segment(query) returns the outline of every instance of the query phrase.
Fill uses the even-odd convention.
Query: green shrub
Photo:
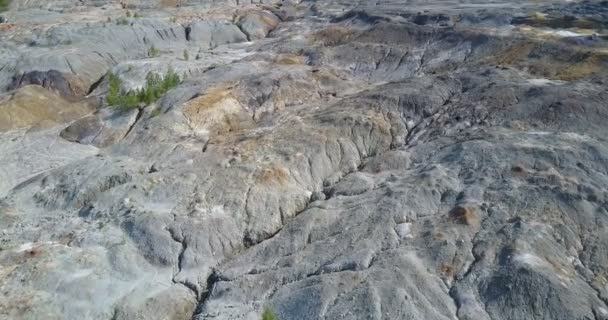
[[[183,55],[184,60],[188,61],[189,59],[189,54],[186,48],[185,50],[184,48]]]
[[[109,105],[129,109],[137,107],[142,104],[148,105],[154,102],[167,92],[167,91],[176,86],[182,81],[179,76],[170,66],[164,77],[154,72],[149,72],[146,77],[146,82],[143,88],[125,93],[121,90],[122,81],[115,75],[111,73],[109,74],[108,85],[108,91],[106,97],[106,101]]]
[[[115,20],[115,23],[118,25],[128,25],[129,23],[128,19],[124,17],[120,17]]]
[[[267,307],[267,308],[264,309],[261,320],[279,320],[272,309]]]
[[[128,18],[132,17],[131,16],[131,12],[128,10],[127,9],[126,16]]]
[[[0,0],[0,12],[2,12],[7,10],[10,3],[10,0]]]
[[[108,91],[106,96],[106,100],[109,105],[117,105],[121,103],[121,86],[122,82],[117,76],[112,73],[109,74],[108,87]]]
[[[161,109],[159,108],[157,108],[152,111],[151,110],[150,117],[151,118],[153,118],[159,116],[161,113]]]
[[[153,45],[148,49],[148,56],[151,57],[158,57],[160,54],[160,50],[158,49]]]

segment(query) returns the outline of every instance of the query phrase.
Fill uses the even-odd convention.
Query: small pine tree
[[[139,100],[136,94],[132,92],[129,92],[124,98],[122,103],[122,107],[130,109],[138,106],[140,101]]]
[[[267,307],[267,308],[264,309],[261,320],[278,320],[278,319],[272,309],[271,309]]]
[[[150,104],[156,100],[159,96],[157,89],[153,87],[147,87],[144,91],[143,102],[146,104]]]
[[[172,88],[178,85],[181,81],[180,77],[179,76],[170,65],[164,77],[161,85],[162,91],[166,92],[167,91]]]
[[[146,87],[152,88],[157,87],[160,85],[161,81],[160,77],[157,73],[153,72],[148,72],[148,74],[146,76]]]
[[[117,76],[112,73],[109,74],[108,85],[108,91],[106,96],[106,100],[109,105],[116,105],[120,104],[120,97],[122,81]]]
[[[141,103],[148,105],[157,100],[170,89],[178,85],[181,81],[180,77],[177,74],[172,67],[169,67],[165,76],[163,77],[156,73],[150,71],[146,76],[145,83],[143,87],[137,90],[124,93],[121,91],[122,81],[115,75],[111,73],[109,74],[108,85],[108,91],[106,96],[106,100],[109,105],[125,108],[132,108],[140,106]]]

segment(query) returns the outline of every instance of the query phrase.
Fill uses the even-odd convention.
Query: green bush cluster
[[[261,320],[278,320],[277,316],[275,314],[271,308],[265,308],[262,314],[262,316]]]
[[[178,74],[170,67],[164,77],[154,72],[149,72],[146,77],[146,82],[143,88],[125,93],[121,91],[122,82],[119,77],[111,73],[109,74],[108,91],[106,96],[106,100],[109,105],[128,109],[137,107],[142,104],[149,105],[158,99],[169,90],[179,84],[181,80]]]
[[[10,1],[11,0],[0,0],[0,12],[6,11],[8,8]]]

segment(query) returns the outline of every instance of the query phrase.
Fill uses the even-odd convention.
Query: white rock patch
[[[515,255],[512,257],[512,261],[518,264],[527,266],[533,268],[540,268],[549,266],[548,262],[541,258],[533,254],[528,252],[523,252],[525,253],[519,253]]]
[[[413,235],[411,233],[411,223],[401,223],[397,225],[396,224],[395,230],[398,235],[401,239],[409,239],[413,238]]]

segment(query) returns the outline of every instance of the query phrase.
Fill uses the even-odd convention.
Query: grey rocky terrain
[[[0,18],[0,319],[260,319],[263,309],[273,310],[277,319],[497,319],[608,319],[608,1],[506,0],[476,1],[368,0],[346,1],[132,0],[128,1],[12,0]],[[107,105],[111,74],[119,77],[123,91],[141,89],[149,72],[165,73],[170,67],[184,80],[153,103],[127,108]]]

